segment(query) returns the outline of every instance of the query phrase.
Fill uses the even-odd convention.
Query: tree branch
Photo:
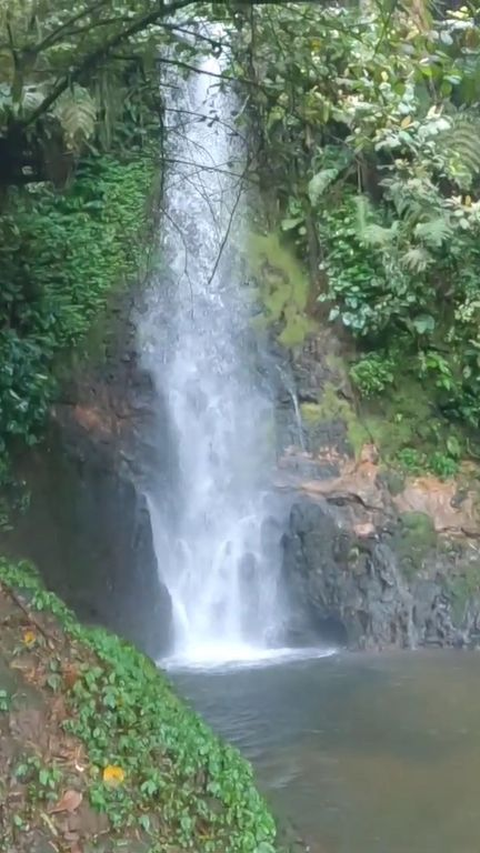
[[[160,19],[168,17],[178,11],[199,1],[197,0],[177,0],[166,7],[162,1],[161,6],[132,22],[130,26],[110,38],[94,51],[86,56],[72,72],[62,78],[53,88],[38,107],[24,120],[19,123],[23,127],[28,127],[46,113],[55,102],[71,84],[79,80],[87,70],[90,71],[115,48],[138,33],[157,23]]]
[[[92,4],[56,29],[50,33],[38,44],[27,48],[28,52],[36,55],[52,46],[57,40],[59,36],[65,33],[68,28],[76,24],[79,20],[95,11],[108,2],[108,0],[96,0],[96,2]]]

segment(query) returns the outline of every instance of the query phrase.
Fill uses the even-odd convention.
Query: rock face
[[[480,553],[477,539],[473,534],[472,497],[466,494],[463,506],[450,505],[443,515],[431,516],[431,494],[445,493],[444,485],[432,477],[407,482],[401,495],[392,497],[383,484],[379,467],[368,458],[335,477],[321,477],[324,469],[320,463],[317,477],[293,485],[293,476],[278,482],[279,489],[290,493],[291,509],[287,530],[283,538],[283,579],[293,610],[293,631],[301,634],[302,626],[328,642],[353,648],[415,647],[421,645],[452,646],[480,646]],[[418,508],[410,511],[407,498]]]
[[[414,647],[418,645],[454,646],[478,646],[480,642],[480,562],[478,553],[468,541],[430,540],[424,536],[429,524],[428,517],[400,517],[387,529],[365,535],[345,526],[341,511],[324,500],[302,497],[292,506],[289,529],[284,538],[283,577],[293,603],[297,623],[305,623],[327,641],[356,648]]]
[[[327,642],[354,647],[385,646],[392,644],[407,646],[413,644],[412,597],[395,563],[394,555],[387,545],[370,536],[356,537],[343,527],[337,511],[324,500],[312,500],[305,496],[292,506],[289,529],[284,538],[283,576],[297,615],[296,622],[304,621]]]
[[[49,586],[67,602],[83,620],[106,625],[155,657],[167,649],[170,636],[171,611],[169,595],[160,578],[152,540],[151,520],[144,492],[147,471],[154,451],[148,441],[153,424],[153,392],[149,378],[139,368],[135,346],[135,329],[130,319],[133,306],[131,299],[119,297],[105,320],[102,338],[107,344],[103,353],[81,362],[80,366],[68,371],[60,399],[52,411],[45,441],[20,460],[20,468],[31,494],[30,508],[20,518],[2,548],[17,556],[28,557],[36,563]]]
[[[291,633],[300,642],[310,638],[312,632],[329,642],[355,648],[413,647],[420,645],[455,646],[480,646],[480,476],[466,470],[459,479],[443,481],[434,476],[404,477],[384,466],[367,427],[360,420],[342,359],[342,346],[330,332],[320,328],[290,353],[290,365],[302,422],[302,441],[284,442],[276,473],[276,488],[290,500],[291,509],[283,544],[283,580],[293,610]],[[278,404],[280,428],[288,418],[295,423],[295,414],[284,393]]]

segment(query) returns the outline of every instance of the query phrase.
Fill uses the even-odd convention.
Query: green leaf
[[[431,315],[427,314],[421,314],[414,318],[412,322],[414,327],[418,334],[422,334],[429,333],[433,332],[435,327],[435,320]]]
[[[415,236],[427,245],[438,249],[451,236],[453,229],[450,220],[445,216],[440,216],[433,219],[419,223],[415,227],[414,232]]]
[[[337,168],[328,168],[320,171],[311,179],[308,185],[308,193],[311,204],[315,206],[328,187],[335,181],[339,173]]]
[[[462,449],[459,441],[456,436],[453,435],[448,437],[447,442],[447,448],[450,455],[455,459],[461,458]]]
[[[282,219],[281,224],[282,230],[287,231],[292,230],[297,227],[304,222],[305,216],[300,216],[302,217],[290,218]]]

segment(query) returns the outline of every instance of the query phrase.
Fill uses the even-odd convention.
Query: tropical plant
[[[387,7],[379,3],[344,8],[314,4],[267,4],[248,13],[236,57],[240,75],[255,77],[259,88],[249,90],[253,118],[263,143],[262,175],[275,192],[282,228],[309,266],[331,321],[345,327],[360,343],[359,363],[351,371],[364,395],[389,393],[387,381],[382,391],[375,382],[377,359],[398,362],[397,342],[402,340],[403,370],[425,385],[426,392],[443,417],[477,427],[480,423],[479,353],[480,285],[479,263],[480,211],[479,103],[480,99],[480,25],[475,7],[466,6],[453,10],[406,2]]]

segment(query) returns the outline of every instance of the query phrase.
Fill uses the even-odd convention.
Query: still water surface
[[[344,655],[248,668],[173,673],[176,685],[219,733],[233,743],[254,763],[259,783],[279,813],[291,818],[315,853],[480,853],[480,653],[432,651],[375,655]]]

